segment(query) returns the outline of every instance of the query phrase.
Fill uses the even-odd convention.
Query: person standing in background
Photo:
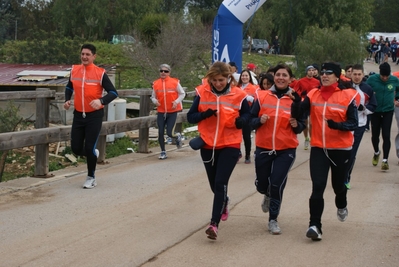
[[[151,98],[152,102],[156,105],[157,109],[158,140],[161,150],[159,158],[162,160],[167,158],[165,147],[165,142],[164,133],[166,128],[168,136],[176,139],[176,144],[177,148],[181,148],[182,144],[181,134],[177,132],[174,136],[174,131],[178,112],[182,112],[182,101],[185,96],[185,92],[178,79],[170,77],[171,67],[167,64],[162,64],[159,66],[160,78],[153,82],[153,90]]]
[[[229,214],[228,206],[229,200],[228,193],[228,183],[231,175],[238,161],[242,137],[242,127],[247,124],[250,117],[250,109],[247,99],[247,94],[236,85],[235,81],[232,77],[232,73],[228,64],[218,61],[212,65],[205,77],[209,82],[196,88],[197,94],[190,109],[187,114],[187,119],[189,123],[198,123],[198,130],[203,143],[200,148],[200,152],[205,168],[210,187],[213,193],[213,200],[212,215],[210,223],[206,228],[205,232],[208,238],[213,240],[217,240],[220,220],[227,221]]]
[[[95,175],[97,160],[99,153],[96,147],[101,128],[104,115],[104,105],[107,105],[118,97],[118,93],[104,70],[93,63],[96,58],[96,47],[91,44],[84,44],[81,48],[81,65],[73,65],[68,83],[65,90],[65,98],[64,109],[68,111],[72,104],[71,101],[72,95],[75,94],[74,99],[74,107],[75,107],[71,131],[71,148],[74,154],[86,157],[88,173],[83,188],[90,189],[98,185]],[[107,93],[103,96],[104,89]]]

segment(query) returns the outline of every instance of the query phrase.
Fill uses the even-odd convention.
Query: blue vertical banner
[[[243,29],[243,25],[267,0],[224,0],[222,4],[219,8],[218,13],[214,20],[212,38],[212,63],[219,61],[228,62],[233,61],[237,64],[238,70],[240,73],[242,68],[242,51]]]

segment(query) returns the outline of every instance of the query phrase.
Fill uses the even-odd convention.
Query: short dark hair
[[[288,73],[290,78],[294,77],[293,76],[293,73],[291,69],[288,65],[280,63],[281,64],[276,65],[273,69],[274,75],[278,70],[283,69],[287,70]]]
[[[359,64],[354,64],[356,65],[353,65],[352,69],[355,70],[362,70],[360,71],[364,72],[364,68],[363,65]]]
[[[81,52],[83,49],[89,49],[92,53],[94,56],[96,53],[96,47],[94,45],[90,44],[83,44],[81,48]]]

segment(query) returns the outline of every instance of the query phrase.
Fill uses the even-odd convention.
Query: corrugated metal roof
[[[24,71],[33,71],[39,73],[50,71],[55,73],[69,71],[73,65],[45,65],[23,64],[12,64],[0,63],[0,86],[28,86],[32,87],[43,86],[64,86],[67,84],[69,77],[65,77],[57,76],[57,79],[44,79],[43,75],[38,79],[34,79],[31,77],[33,79],[24,79],[20,80],[18,74],[22,72],[27,73]],[[98,65],[108,71],[115,67],[111,65]]]

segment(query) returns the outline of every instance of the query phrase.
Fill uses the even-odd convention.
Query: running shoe
[[[99,156],[99,150],[97,149],[95,149],[95,154],[98,159]]]
[[[94,188],[97,184],[96,179],[93,177],[87,176],[86,180],[83,186],[83,188],[87,189],[91,189]]]
[[[348,210],[346,207],[342,209],[337,209],[337,217],[339,221],[343,222],[347,219],[348,215]]]
[[[225,207],[221,216],[221,220],[224,221],[226,221],[228,219],[229,215],[229,207],[228,209],[229,202],[230,200],[228,196],[227,199]]]
[[[386,171],[389,170],[389,165],[387,161],[382,161],[381,168],[382,171]]]
[[[182,146],[182,137],[180,133],[177,133],[176,142],[176,146],[179,150]]]
[[[372,159],[372,164],[373,166],[377,166],[377,165],[379,161],[380,153],[376,154],[374,152],[374,155]]]
[[[269,232],[274,235],[278,235],[281,234],[281,230],[279,226],[277,221],[275,220],[270,220],[268,224]]]
[[[304,146],[304,150],[308,150],[309,148],[310,142],[309,138],[305,138]]]
[[[261,204],[262,211],[265,213],[269,212],[270,201],[270,197],[265,194],[264,197],[264,198]]]
[[[207,228],[205,232],[206,232],[208,238],[214,240],[218,239],[217,238],[218,228],[215,224],[211,223]]]
[[[245,164],[250,164],[251,162],[250,156],[248,155],[249,156],[245,156]]]
[[[167,158],[166,152],[164,151],[163,150],[160,154],[159,159],[161,159],[162,160]]]
[[[317,226],[310,226],[307,231],[306,233],[306,237],[310,238],[314,241],[318,241],[322,240],[322,234],[320,230],[319,230]]]

